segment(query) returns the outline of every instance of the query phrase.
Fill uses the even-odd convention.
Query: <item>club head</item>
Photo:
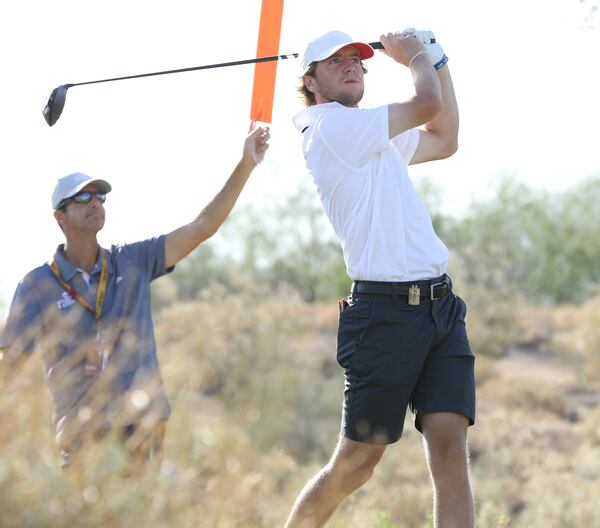
[[[44,118],[49,126],[53,126],[59,118],[65,105],[67,90],[73,85],[69,84],[61,85],[53,90],[44,109],[42,111]]]

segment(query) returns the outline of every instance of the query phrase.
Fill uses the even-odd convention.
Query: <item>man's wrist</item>
[[[248,177],[253,170],[255,169],[258,164],[253,155],[248,155],[244,154],[238,163],[237,167],[240,172],[244,173],[245,177]]]
[[[414,62],[418,57],[423,55],[428,56],[428,54],[426,50],[420,50],[422,51],[418,51],[410,60],[408,64],[408,69],[409,67],[410,69]]]

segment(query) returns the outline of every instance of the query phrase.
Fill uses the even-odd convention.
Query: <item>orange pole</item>
[[[255,64],[255,69],[250,119],[267,123],[271,123],[276,77],[277,61],[259,63]],[[278,55],[283,9],[283,0],[262,0],[261,15],[260,20],[257,51],[257,57],[272,55]]]

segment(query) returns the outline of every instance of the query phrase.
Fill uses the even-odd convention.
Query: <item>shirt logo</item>
[[[116,285],[118,285],[123,279],[123,277],[121,276],[117,276],[116,279]]]
[[[73,305],[75,301],[67,292],[63,292],[62,295],[62,299],[58,301],[56,303],[59,309],[63,310],[68,308]]]

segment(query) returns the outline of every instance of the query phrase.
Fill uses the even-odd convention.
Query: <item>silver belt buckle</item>
[[[441,286],[445,284],[445,282],[437,282],[439,283],[431,284],[430,287],[430,300],[438,300],[442,297],[434,297],[434,288],[437,286]]]
[[[417,286],[412,285],[414,286],[409,287],[408,292],[408,304],[413,306],[421,304],[420,303],[420,288]]]

